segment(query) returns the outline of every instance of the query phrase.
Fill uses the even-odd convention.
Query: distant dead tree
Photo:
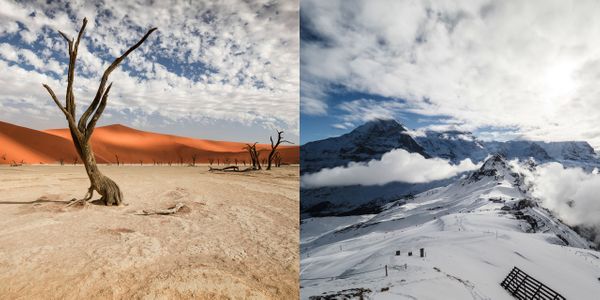
[[[219,167],[220,163],[220,160],[218,158],[217,160],[217,164]]]
[[[75,65],[78,52],[78,48],[88,20],[84,18],[76,40],[68,38],[63,32],[59,31],[60,35],[66,40],[68,47],[69,61],[66,94],[66,106],[61,104],[53,90],[48,85],[43,84],[55,103],[65,116],[67,120],[74,145],[79,156],[82,160],[90,181],[90,186],[84,198],[74,201],[70,205],[79,202],[86,202],[92,198],[94,190],[102,196],[101,200],[106,205],[118,205],[122,203],[122,192],[115,182],[101,173],[97,166],[95,156],[90,141],[97,122],[100,118],[106,106],[112,83],[107,85],[108,77],[126,57],[141,45],[156,28],[150,29],[140,40],[112,62],[104,72],[96,93],[94,98],[89,106],[83,113],[78,122],[76,112],[75,97],[73,91],[73,86],[75,74]]]
[[[214,159],[213,158],[209,158],[208,161],[211,166],[213,165],[214,161]]]
[[[192,156],[191,154],[192,164],[190,165],[195,166],[197,157],[197,153],[193,153]]]
[[[139,162],[141,167],[142,165],[143,167],[143,160],[140,159]]]
[[[237,166],[238,164],[238,160],[236,157],[234,160],[235,165]]]
[[[246,145],[243,149],[247,150],[249,154],[251,159],[252,167],[254,170],[258,170],[262,169],[260,162],[259,155],[259,154],[256,149],[256,143],[257,145],[256,141],[253,145],[247,144]]]
[[[118,156],[119,155],[115,154],[116,162],[118,167],[120,165],[120,161]]]
[[[278,151],[274,154],[273,159],[274,164],[276,167],[280,167],[281,165],[282,159],[281,155],[279,151]]]
[[[65,159],[61,158],[59,160],[60,165],[63,166],[64,164],[64,160]]]
[[[178,155],[179,164],[182,165],[183,165],[183,157],[179,154]]]
[[[157,165],[157,161],[154,159],[152,159],[153,163],[153,165]]]
[[[171,166],[172,163],[171,160],[168,160],[168,166]]]
[[[79,157],[75,156],[73,159],[73,165],[77,165],[77,164]]]
[[[225,158],[224,160],[224,164],[229,165],[230,165],[230,158]]]
[[[280,144],[285,143],[294,144],[291,142],[283,139],[283,131],[276,130],[277,134],[277,139],[276,143],[270,135],[271,148],[271,152],[269,153],[268,160],[267,170],[270,170],[274,156],[277,151],[277,148]]]
[[[244,166],[246,166],[246,161],[244,160],[242,160]]]

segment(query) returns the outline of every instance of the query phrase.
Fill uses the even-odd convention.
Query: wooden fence
[[[501,285],[517,299],[532,300],[565,300],[567,299],[550,288],[530,276],[515,266],[512,270],[502,282]]]

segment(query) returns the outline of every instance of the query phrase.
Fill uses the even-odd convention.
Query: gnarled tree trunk
[[[101,200],[106,205],[120,205],[123,200],[122,192],[117,184],[112,180],[101,173],[97,166],[94,153],[90,143],[90,140],[98,120],[104,111],[112,84],[107,85],[108,78],[111,72],[133,51],[141,45],[156,28],[151,29],[134,45],[130,48],[122,55],[114,60],[111,64],[105,71],[103,75],[95,97],[90,105],[82,115],[77,123],[76,120],[75,98],[73,92],[73,85],[75,73],[75,65],[79,44],[88,20],[84,18],[82,26],[78,34],[77,40],[70,39],[63,33],[59,31],[62,37],[67,41],[69,57],[68,77],[66,95],[66,106],[62,105],[52,89],[48,85],[43,84],[55,103],[66,117],[75,148],[84,165],[90,181],[90,186],[85,197],[74,202],[87,201],[91,199],[95,190],[102,196]]]

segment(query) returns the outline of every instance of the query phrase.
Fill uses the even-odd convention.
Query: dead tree
[[[238,164],[238,160],[236,157],[234,160],[236,167]]]
[[[120,164],[119,158],[117,154],[115,154],[115,155],[117,166],[121,165]]]
[[[256,147],[256,141],[253,145],[247,144],[246,145],[243,149],[247,150],[249,154],[251,159],[252,167],[254,170],[258,170],[262,169],[260,162],[259,156],[259,152],[257,152]]]
[[[208,161],[211,166],[213,165],[214,161],[214,159],[213,158],[209,158]]]
[[[225,158],[224,160],[224,164],[229,165],[230,165],[230,158]]]
[[[87,24],[87,18],[84,19],[76,40],[68,38],[66,34],[59,31],[60,35],[66,40],[68,48],[69,60],[65,105],[63,106],[52,89],[48,85],[43,84],[55,103],[65,116],[67,120],[74,145],[78,155],[81,157],[90,181],[90,186],[84,198],[79,200],[75,200],[72,204],[79,202],[86,202],[92,198],[94,190],[102,196],[101,201],[106,205],[121,205],[123,196],[120,189],[114,181],[101,173],[97,166],[95,156],[90,141],[97,122],[100,118],[106,106],[112,83],[107,85],[109,76],[127,56],[141,45],[157,28],[153,28],[147,31],[145,35],[134,45],[128,49],[125,53],[115,59],[104,72],[94,98],[89,106],[77,121],[75,98],[73,91],[73,87],[76,67],[75,66],[80,42]]]
[[[195,153],[191,155],[192,162],[191,166],[195,166],[197,157],[197,154]]]
[[[64,164],[64,160],[65,159],[61,158],[59,160],[60,165],[63,166]]]
[[[273,159],[274,163],[274,164],[276,167],[280,167],[281,165],[282,159],[281,155],[279,151],[277,151],[274,155]]]
[[[182,165],[183,165],[183,157],[179,154],[178,153],[179,164]]]
[[[282,139],[283,133],[283,131],[280,131],[276,130],[277,134],[277,139],[276,143],[270,135],[271,148],[271,152],[269,153],[268,160],[267,170],[270,170],[271,168],[274,156],[277,151],[277,148],[280,144],[285,143],[293,144],[292,142]]]
[[[143,160],[140,159],[139,162],[141,167],[142,165],[143,167]]]

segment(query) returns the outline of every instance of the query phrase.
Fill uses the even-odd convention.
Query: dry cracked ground
[[[207,166],[100,166],[101,170],[119,184],[123,192],[126,206],[108,207],[93,204],[82,207],[67,207],[66,202],[73,198],[81,198],[87,190],[88,180],[82,166],[57,166],[0,167],[0,299],[161,299],[184,298],[209,299],[290,299],[298,297],[299,176],[297,166],[286,166],[272,170],[243,173],[210,173]],[[140,211],[165,209],[181,202],[186,206],[174,215],[137,215]]]

